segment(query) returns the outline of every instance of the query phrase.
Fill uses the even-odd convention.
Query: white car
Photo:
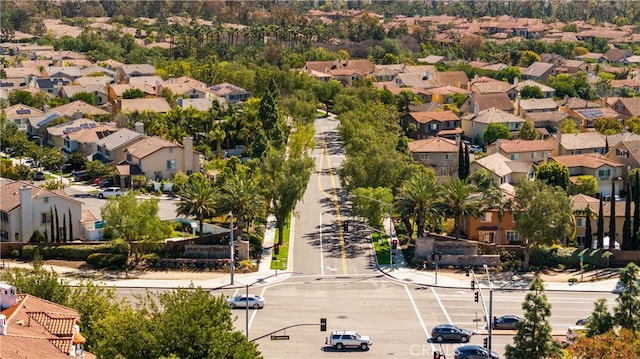
[[[230,308],[234,309],[235,308],[250,308],[259,309],[264,307],[265,301],[263,297],[256,295],[249,295],[248,297],[245,295],[240,295],[235,297],[229,298],[227,302]]]
[[[332,331],[330,336],[326,338],[325,344],[335,347],[338,351],[348,347],[359,348],[364,351],[368,350],[372,343],[371,337],[367,336],[361,335],[354,331]]]
[[[100,190],[97,196],[101,199],[114,197],[118,197],[126,193],[121,189],[117,187],[110,187],[108,188],[104,188]]]

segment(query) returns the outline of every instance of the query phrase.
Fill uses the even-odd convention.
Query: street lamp
[[[485,263],[483,266],[486,271],[487,275],[487,279],[489,283],[489,311],[488,315],[490,319],[490,324],[488,328],[488,343],[487,347],[488,351],[488,358],[491,358],[492,336],[493,317],[492,314],[492,303],[493,293],[490,275],[488,267]]]
[[[356,195],[352,195],[352,196],[365,198],[384,205],[389,206],[389,234],[388,239],[389,251],[390,267],[390,271],[393,271],[393,259],[392,240],[393,242],[392,235],[392,214],[393,204],[384,202],[375,198],[364,195],[358,194]]]
[[[234,285],[234,269],[235,265],[234,250],[233,228],[233,213],[229,211],[230,221],[230,283]]]

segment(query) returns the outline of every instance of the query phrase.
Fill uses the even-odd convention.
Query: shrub
[[[29,240],[29,243],[41,243],[45,242],[45,238],[43,234],[37,229],[33,231],[32,235]]]
[[[105,268],[116,269],[123,268],[127,264],[128,254],[99,253],[93,253],[87,257],[86,262],[91,265],[95,268],[100,269]]]
[[[18,258],[20,255],[20,251],[16,249],[15,249],[11,251],[11,257],[14,258]]]
[[[32,259],[36,250],[38,248],[43,260],[52,259],[74,260],[85,261],[90,254],[97,253],[107,253],[111,251],[112,245],[110,244],[100,244],[98,245],[68,245],[50,246],[24,245],[22,252],[22,258],[28,260]]]

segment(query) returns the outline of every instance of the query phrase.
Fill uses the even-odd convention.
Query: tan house
[[[351,60],[317,61],[307,61],[302,70],[311,76],[323,81],[334,79],[346,85],[350,85],[359,78],[365,78],[374,73],[375,67],[368,59],[355,59]]]
[[[471,138],[481,138],[488,125],[492,123],[501,123],[508,127],[511,132],[515,133],[519,131],[525,121],[522,117],[516,116],[510,113],[494,108],[490,108],[483,111],[479,111],[476,105],[476,111],[472,114],[461,117],[462,129],[466,137]]]
[[[77,311],[67,307],[27,294],[18,294],[18,288],[0,281],[0,336],[2,344],[0,348],[0,358],[35,358],[62,359],[73,357],[89,359],[96,357],[92,354],[84,351],[84,344],[86,340],[80,333],[80,316]]]
[[[619,162],[610,160],[604,156],[598,153],[583,154],[556,156],[549,157],[549,161],[557,162],[568,168],[571,182],[576,183],[578,176],[585,175],[590,175],[595,177],[598,185],[598,192],[605,196],[611,195],[612,183],[615,181],[619,183],[624,179],[622,177],[625,172],[626,166]],[[621,189],[617,188],[618,192]]]
[[[440,137],[433,137],[435,138],[423,139],[409,142],[408,146],[414,161],[432,169],[437,176],[452,176],[458,169],[458,161],[459,145],[456,141]]]
[[[162,97],[156,98],[144,98],[126,99],[120,100],[120,107],[119,109],[121,113],[147,112],[164,113],[170,112],[172,109],[166,99]]]
[[[623,140],[612,146],[609,151],[605,156],[611,161],[623,164],[623,172],[622,177],[627,179],[629,170],[637,168],[640,168],[640,139],[633,140]]]
[[[472,174],[482,169],[489,171],[493,176],[494,180],[501,185],[506,184],[513,184],[516,182],[517,178],[523,175],[529,178],[534,178],[535,169],[532,163],[528,161],[513,161],[499,153],[495,153],[471,162],[469,166],[469,172]]]
[[[125,151],[127,147],[144,138],[147,136],[143,133],[142,124],[139,123],[135,125],[141,131],[135,131],[123,128],[99,140],[95,143],[97,152],[93,153],[92,160],[100,160],[104,162],[115,163],[120,163],[126,160],[126,156]]]
[[[68,119],[78,119],[84,117],[108,117],[111,115],[109,112],[80,100],[72,102],[54,108],[52,109],[65,115]]]
[[[130,78],[136,77],[153,76],[156,74],[156,70],[153,65],[145,64],[125,64],[115,69],[120,83],[129,83]]]
[[[541,161],[546,161],[551,156],[553,148],[549,142],[542,140],[524,140],[520,139],[512,140],[499,139],[495,142],[487,146],[487,154],[499,153],[513,161],[528,161],[533,163],[537,163]]]
[[[564,155],[592,153],[597,153],[604,154],[606,149],[606,141],[605,136],[597,132],[587,132],[572,134],[564,134],[558,131],[553,137],[557,144],[557,153],[553,154]]]
[[[128,146],[125,150],[125,161],[116,166],[116,170],[122,181],[126,184],[130,183],[130,178],[133,173],[130,172],[133,167],[137,167],[142,174],[149,179],[158,180],[171,178],[178,172],[183,172],[189,174],[200,170],[200,153],[193,150],[193,139],[190,137],[186,137],[183,145],[167,141],[155,136],[142,139]]]
[[[586,247],[592,247],[597,237],[597,218],[599,210],[599,199],[582,194],[578,194],[571,197],[573,213],[576,219],[576,236],[579,246]],[[604,201],[603,206],[604,235],[609,237],[609,225],[611,217],[611,206],[615,204],[615,210],[616,216],[615,223],[616,225],[615,240],[621,247],[625,210],[625,201]],[[591,212],[591,218],[592,238],[586,238],[586,223],[588,219],[587,212]],[[634,210],[634,204],[632,200],[631,205],[631,214]]]
[[[4,113],[6,114],[6,119],[10,122],[14,122],[18,127],[19,131],[27,131],[31,119],[37,118],[43,115],[44,112],[35,108],[21,104],[15,104],[17,105],[10,106],[4,109]]]
[[[95,121],[90,119],[83,118],[79,118],[59,124],[54,126],[50,126],[46,127],[46,143],[56,148],[64,148],[66,134],[85,128],[95,127],[99,124]]]
[[[78,128],[69,130],[63,136],[64,145],[62,149],[67,155],[77,151],[85,155],[89,155],[96,152],[96,144],[99,140],[108,136],[113,133],[117,132],[120,129],[114,125],[106,123],[98,123],[85,126],[81,126]]]
[[[35,230],[39,230],[48,240],[52,242],[51,224],[55,217],[52,218],[51,211],[57,209],[60,226],[54,230],[62,230],[64,222],[74,239],[81,238],[83,234],[81,221],[82,203],[70,197],[62,190],[53,191],[31,185],[26,182],[4,180],[0,186],[0,224],[0,242],[28,242]]]

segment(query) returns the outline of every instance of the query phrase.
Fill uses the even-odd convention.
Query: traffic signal
[[[472,291],[475,290],[475,280],[472,280],[471,283],[471,287]]]
[[[443,358],[440,353],[441,352],[435,351],[434,350],[433,357],[435,359],[439,359]]]
[[[279,254],[279,246],[280,245],[276,244],[274,246],[274,254],[277,255]]]
[[[395,250],[396,250],[398,245],[398,241],[397,239],[393,239],[392,242],[392,249]]]
[[[484,338],[483,340],[483,344],[484,348],[487,348],[488,350],[488,338]]]
[[[441,261],[442,259],[442,252],[439,252],[438,255],[438,261]]]
[[[348,220],[347,222],[346,220],[342,222],[343,226],[343,231],[346,232],[349,230],[349,225]]]
[[[468,277],[470,276],[470,270],[467,266],[465,275]]]
[[[320,331],[325,332],[327,329],[327,322],[326,318],[321,318],[320,321]]]
[[[479,301],[479,294],[480,293],[476,292],[474,294],[474,301],[477,302]]]

